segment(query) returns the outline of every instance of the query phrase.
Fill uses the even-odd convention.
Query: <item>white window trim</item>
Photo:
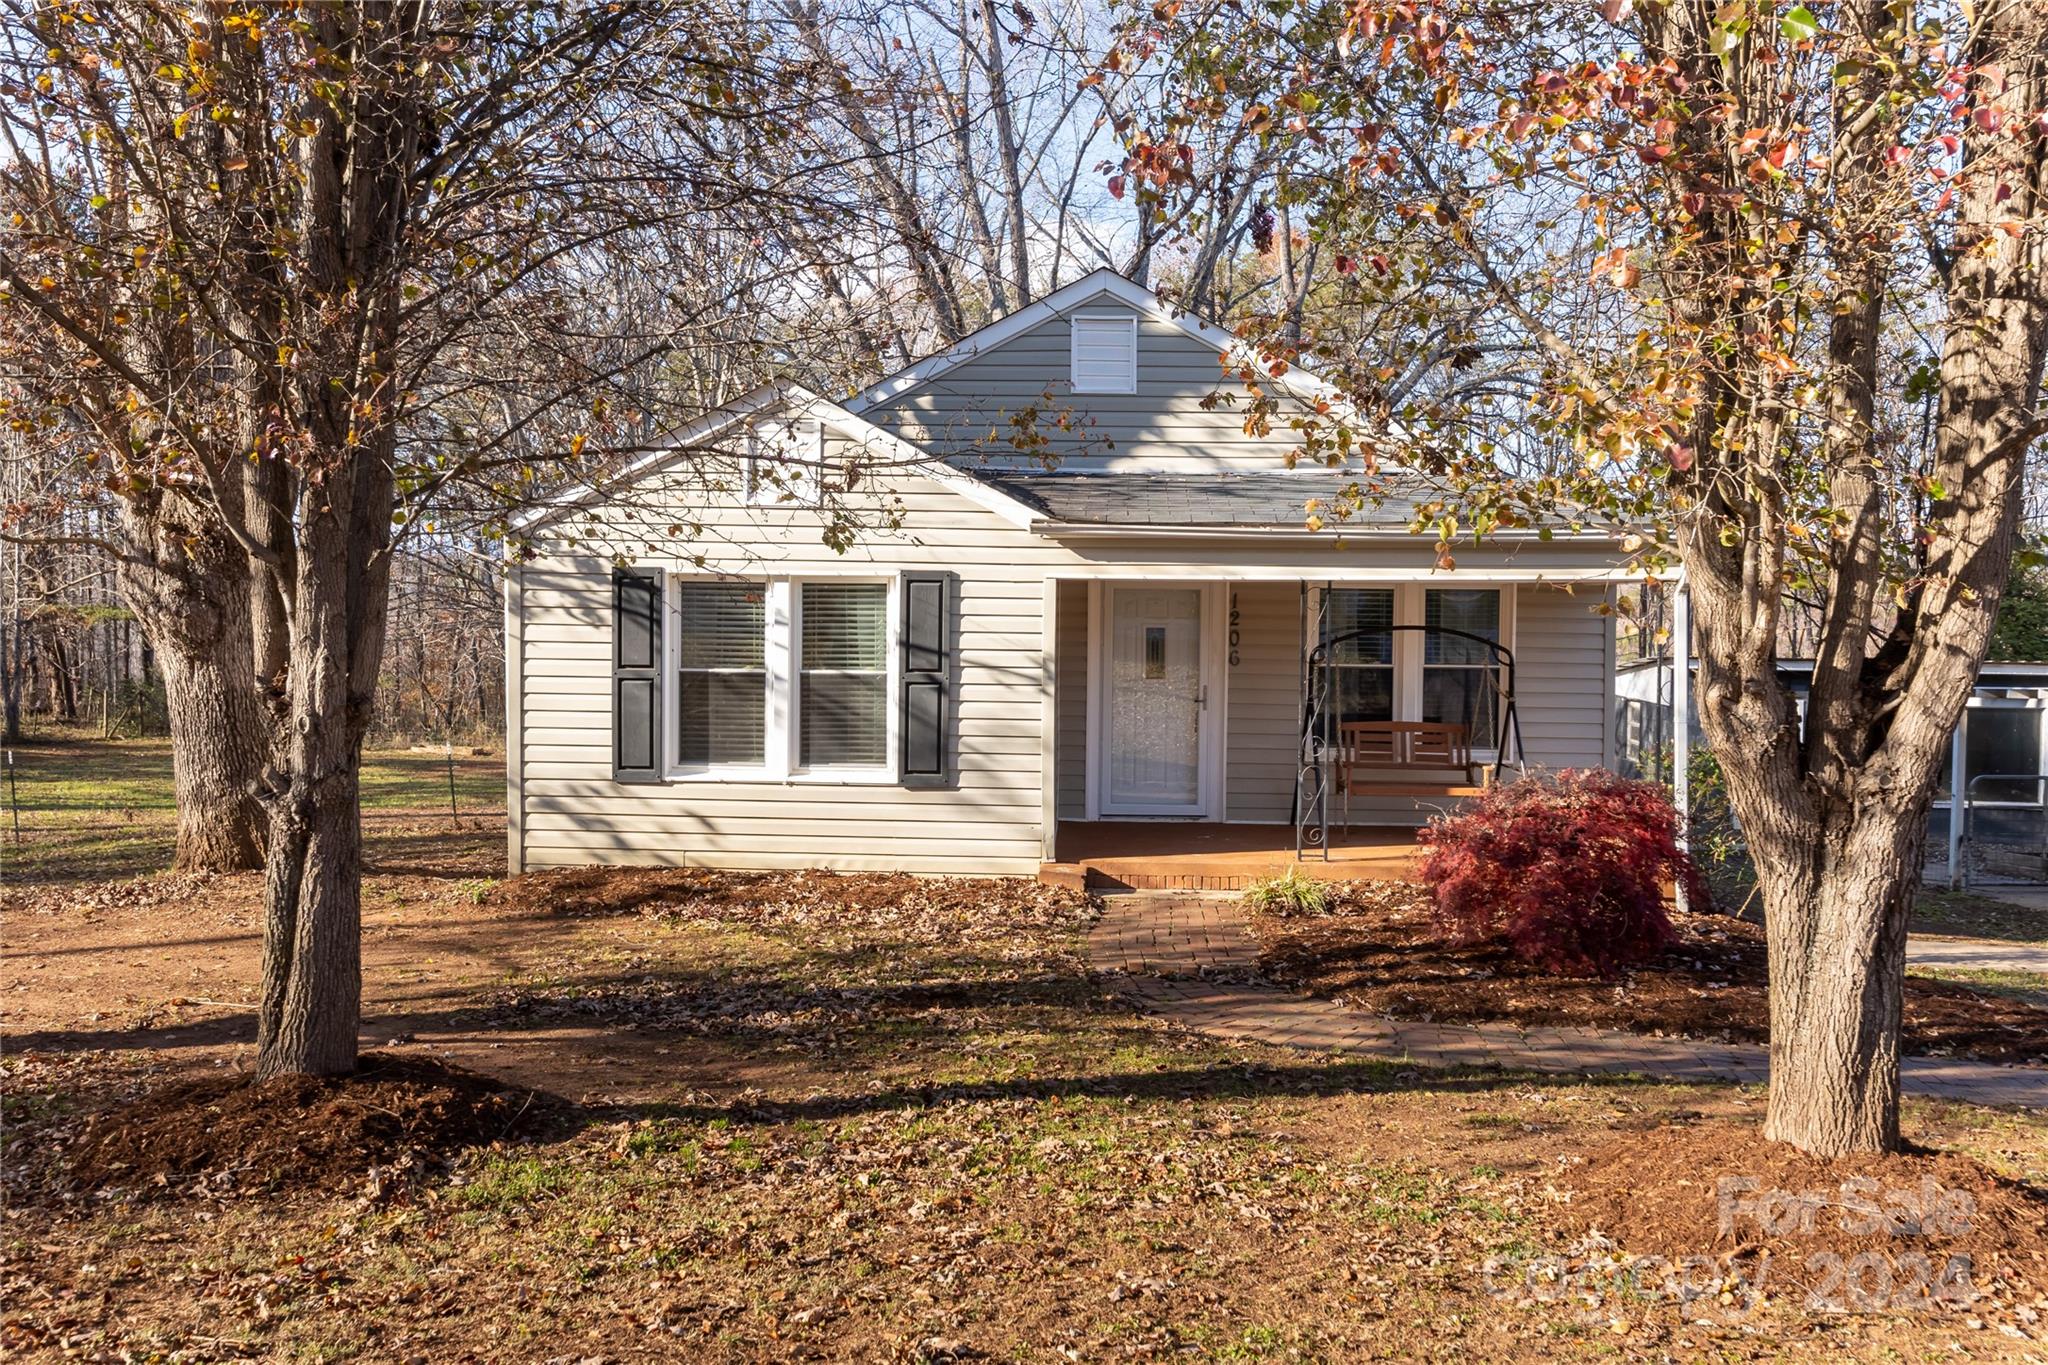
[[[720,575],[706,572],[673,572],[666,576],[664,590],[664,781],[677,784],[703,783],[838,786],[900,785],[901,589],[898,575],[870,572],[838,573],[826,571],[793,576]],[[887,604],[885,697],[886,765],[873,768],[828,767],[805,770],[798,763],[800,728],[800,585],[806,582],[868,582],[885,586]],[[764,762],[757,764],[684,767],[677,758],[681,622],[679,584],[694,579],[723,579],[764,585],[764,659],[767,675],[767,694],[764,706]]]
[[[778,753],[779,699],[785,692],[786,659],[778,662],[776,644],[779,636],[786,642],[786,633],[777,630],[777,620],[787,616],[787,580],[752,576],[670,573],[664,579],[664,658],[663,717],[665,782],[779,782],[785,775],[775,762]],[[761,584],[764,590],[764,665],[767,676],[763,732],[764,760],[758,764],[719,764],[684,766],[679,758],[680,656],[681,628],[679,587],[687,580],[741,581]]]
[[[1139,320],[1135,314],[1115,313],[1084,313],[1076,313],[1069,319],[1070,339],[1070,387],[1074,393],[1135,394],[1137,390],[1139,363]],[[1099,384],[1083,382],[1080,360],[1081,322],[1125,324],[1129,332],[1131,361],[1128,384]]]
[[[786,771],[791,782],[855,785],[894,785],[900,783],[900,707],[894,703],[900,693],[901,647],[901,595],[894,575],[811,575],[787,580],[790,610],[788,635],[789,683],[786,694],[789,715],[784,737]],[[885,763],[874,767],[834,766],[804,767],[800,765],[802,660],[802,588],[806,583],[867,583],[885,588],[884,695]]]

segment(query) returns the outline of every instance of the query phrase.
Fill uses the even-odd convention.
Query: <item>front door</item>
[[[1203,815],[1202,736],[1205,703],[1202,653],[1203,592],[1200,588],[1109,587],[1109,634],[1106,671],[1106,770],[1101,805],[1104,814]]]

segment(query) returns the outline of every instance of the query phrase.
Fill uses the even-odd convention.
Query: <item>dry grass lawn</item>
[[[1756,1288],[1744,1265],[1687,1303],[1606,1270],[1626,1251],[1574,1222],[1570,1190],[1585,1153],[1674,1125],[1750,1143],[1763,1097],[1742,1089],[1434,1071],[1207,1041],[1134,1014],[1082,965],[1087,904],[1022,885],[556,877],[502,883],[502,832],[413,815],[374,824],[366,913],[366,1048],[479,1072],[534,1098],[534,1114],[489,1140],[443,1150],[382,1146],[296,1186],[278,1156],[79,1189],[69,1165],[94,1111],[173,1080],[230,1074],[250,1063],[259,916],[254,876],[46,884],[5,893],[5,1215],[0,1227],[0,1343],[12,1359],[558,1361],[875,1359],[2041,1359],[2048,1302],[2020,1264],[1985,1268],[1976,1303],[1874,1312],[1814,1311],[1787,1278]],[[2048,1123],[2040,1116],[1914,1103],[1914,1138],[2048,1189]],[[1700,1227],[1704,1254],[1734,1249]]]

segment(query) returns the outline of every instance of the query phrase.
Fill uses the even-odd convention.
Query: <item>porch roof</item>
[[[1201,472],[1148,472],[1070,473],[980,469],[972,470],[973,476],[1041,512],[1048,522],[1084,526],[1301,529],[1310,514],[1307,504],[1314,499],[1333,507],[1344,490],[1362,482],[1358,473],[1318,469]],[[1384,490],[1384,500],[1376,505],[1368,502],[1342,526],[1373,528],[1405,528],[1430,491],[1415,477],[1382,476],[1373,481],[1375,491]]]

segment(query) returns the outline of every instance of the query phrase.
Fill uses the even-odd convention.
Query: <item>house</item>
[[[1307,506],[1332,499],[1359,471],[1287,467],[1299,440],[1286,415],[1336,401],[1331,388],[1298,369],[1270,381],[1283,408],[1268,430],[1247,419],[1239,343],[1112,272],[1098,271],[842,402],[776,383],[677,435],[672,445],[527,517],[507,583],[510,860],[514,870],[594,862],[1028,875],[1133,841],[1155,850],[1208,845],[1327,856],[1324,828],[1412,827],[1502,769],[1611,764],[1614,639],[1609,604],[1623,555],[1610,535],[1559,528],[1505,532],[1457,549],[1455,572],[1439,568],[1432,537],[1410,533],[1404,495],[1338,526],[1309,530]],[[1383,772],[1334,740],[1346,722],[1372,733]]]
[[[1928,877],[1958,888],[1972,879],[2048,881],[2048,722],[2048,662],[1988,661],[1980,666],[1977,681],[1955,733],[1930,811],[1926,843]],[[1674,663],[1670,657],[1652,655],[1623,661],[1614,676],[1618,770],[1633,775],[1667,778],[1673,745]],[[1814,664],[1812,659],[1786,658],[1778,662],[1779,674],[1803,713]],[[1702,738],[1697,712],[1688,692],[1688,737],[1696,747]],[[1962,799],[1958,801],[1955,774],[1962,772]]]

